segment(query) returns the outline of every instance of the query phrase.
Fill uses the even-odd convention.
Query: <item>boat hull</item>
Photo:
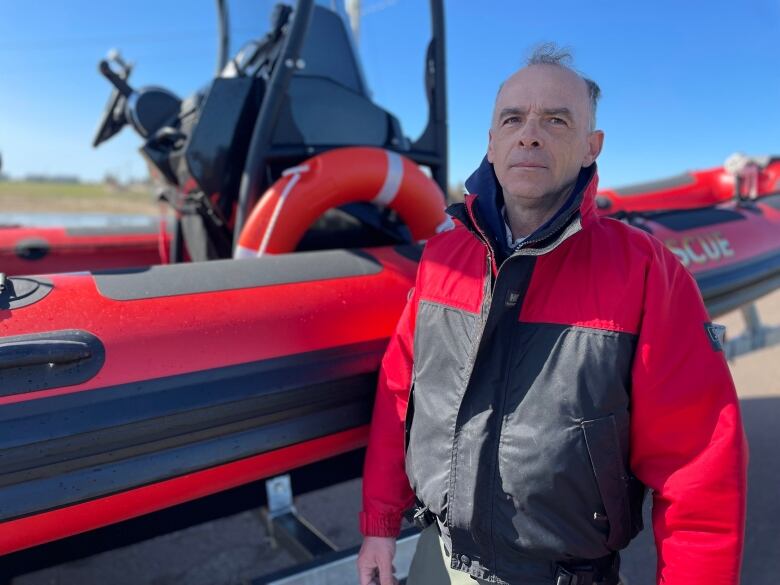
[[[640,214],[635,215],[626,221],[652,234],[663,242],[689,270],[696,279],[711,317],[715,318],[755,300],[780,287],[780,195],[771,195],[752,202],[730,202],[715,206],[696,209]]]

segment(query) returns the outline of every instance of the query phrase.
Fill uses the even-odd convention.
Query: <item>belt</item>
[[[547,579],[542,575],[548,575],[550,585],[617,585],[621,582],[619,576],[620,558],[619,553],[615,552],[602,558],[576,561],[559,562],[524,558],[520,561],[524,569],[528,570],[530,574],[539,575],[543,581]],[[439,535],[443,542],[445,551],[449,556],[451,549],[450,537],[443,535],[441,522],[437,517],[434,521]],[[533,582],[537,582],[536,577]]]
[[[603,558],[577,563],[558,563],[553,580],[554,585],[617,585],[619,581],[619,571],[620,559],[619,554],[616,552]]]

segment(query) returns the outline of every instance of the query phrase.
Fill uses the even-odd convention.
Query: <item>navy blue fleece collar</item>
[[[506,240],[504,219],[501,214],[501,209],[505,203],[502,189],[497,179],[492,163],[485,157],[479,166],[466,181],[465,185],[468,192],[477,195],[475,202],[478,214],[493,243],[494,248],[497,252],[501,252],[503,257],[510,255],[512,251]],[[546,223],[535,230],[529,237],[547,228],[554,221],[571,207],[577,198],[581,189],[575,188],[565,203]]]

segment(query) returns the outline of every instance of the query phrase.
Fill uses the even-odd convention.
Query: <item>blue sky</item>
[[[576,67],[599,83],[603,91],[598,124],[607,134],[600,162],[601,186],[615,186],[720,164],[734,150],[754,154],[780,153],[780,4],[779,0],[654,2],[547,2],[447,0],[446,5],[451,183],[464,180],[484,155],[491,109],[498,83],[520,65],[532,45],[549,40],[573,48]],[[214,0],[184,2],[140,0],[132,2],[81,0],[0,3],[0,145],[5,171],[15,177],[30,173],[74,174],[97,180],[109,171],[123,178],[145,175],[144,163],[136,151],[141,141],[129,128],[95,151],[90,143],[109,92],[108,83],[97,74],[96,63],[113,46],[137,65],[131,79],[134,85],[162,85],[185,97],[207,82],[213,74],[217,49]],[[360,50],[366,76],[375,100],[399,117],[406,133],[413,138],[422,130],[427,115],[422,82],[422,58],[429,27],[426,0],[364,0]],[[230,5],[234,50],[245,40],[266,31],[272,0],[231,0]]]

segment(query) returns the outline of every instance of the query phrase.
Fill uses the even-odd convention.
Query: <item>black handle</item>
[[[92,353],[86,342],[50,339],[48,340],[20,341],[0,343],[0,369],[56,364],[66,364],[90,358]]]
[[[77,385],[86,382],[99,372],[105,361],[105,349],[100,339],[90,332],[79,330],[58,330],[5,337],[0,337],[0,396],[16,395],[46,389]]]

